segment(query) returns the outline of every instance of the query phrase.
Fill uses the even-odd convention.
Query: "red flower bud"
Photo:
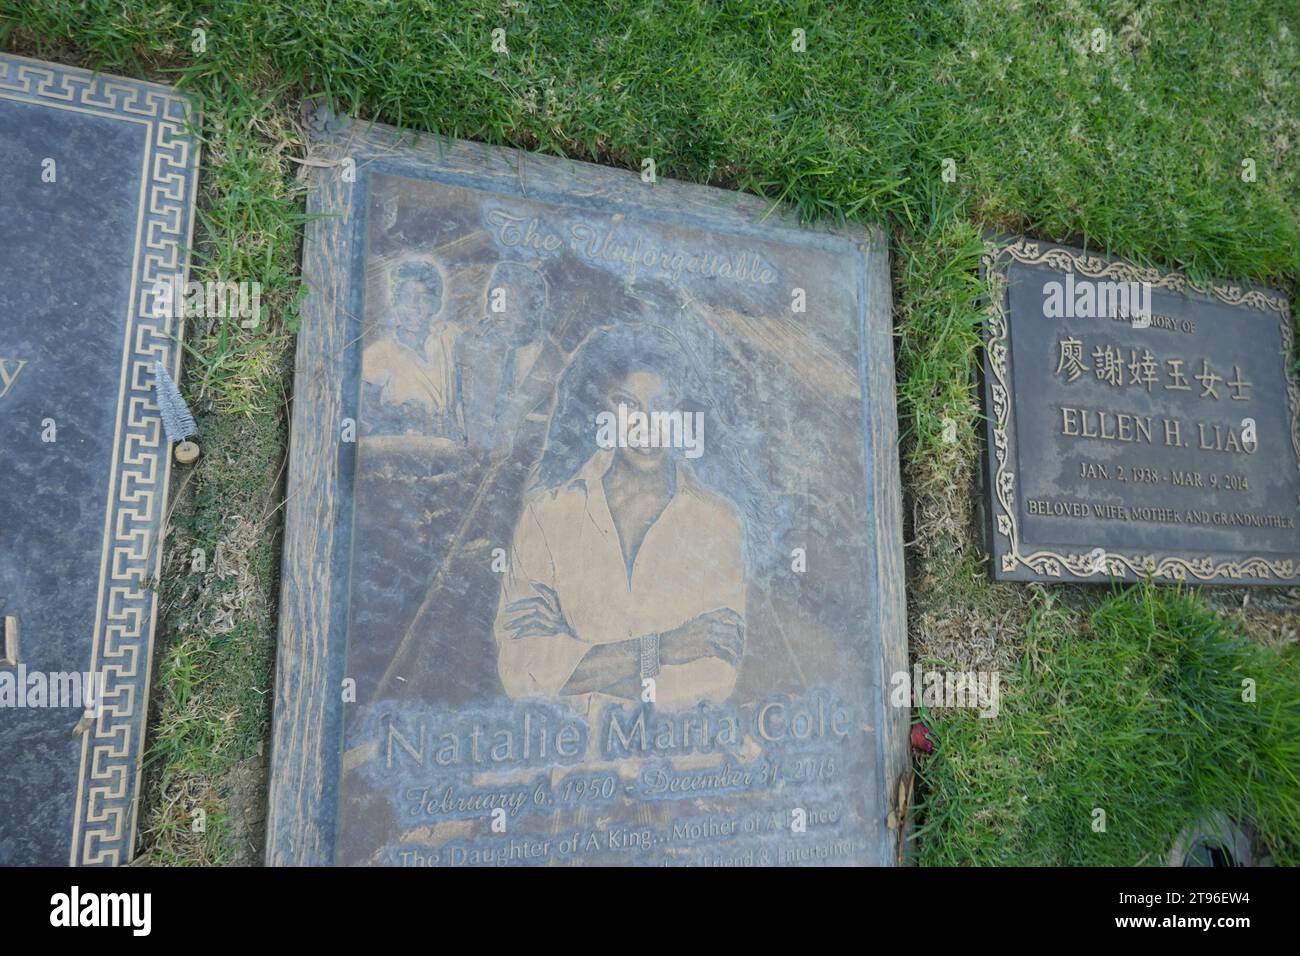
[[[918,722],[912,726],[910,736],[911,744],[913,748],[927,754],[932,753],[934,749],[934,744],[928,727],[922,723]]]

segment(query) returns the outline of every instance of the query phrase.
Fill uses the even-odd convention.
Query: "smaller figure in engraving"
[[[550,344],[543,329],[548,302],[547,282],[541,272],[527,263],[504,261],[493,267],[484,293],[483,312],[477,324],[458,340],[456,367],[459,371],[459,387],[466,433],[470,445],[493,450],[503,441],[509,442],[523,417],[538,400],[533,390],[524,388],[530,374]]]
[[[459,328],[442,316],[444,282],[437,268],[426,262],[408,261],[396,266],[389,278],[389,302],[383,331],[365,347],[362,358],[362,373],[369,399],[363,416],[369,432],[378,435],[411,434],[459,438],[463,433],[455,394],[454,353]]]

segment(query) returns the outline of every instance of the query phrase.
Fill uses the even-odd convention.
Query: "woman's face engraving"
[[[679,398],[673,389],[664,382],[657,373],[647,370],[638,370],[631,373],[607,393],[608,410],[617,415],[621,404],[625,406],[629,417],[634,411],[649,415],[655,412],[667,413],[676,410]],[[626,462],[640,468],[654,468],[663,461],[668,450],[664,447],[654,447],[647,442],[633,444],[630,440],[628,446],[618,450]]]

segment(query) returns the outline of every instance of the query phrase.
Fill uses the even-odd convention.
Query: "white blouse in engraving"
[[[730,611],[743,621],[745,596],[741,523],[733,505],[704,488],[683,464],[677,464],[675,492],[645,535],[629,573],[601,480],[613,461],[612,451],[597,452],[572,480],[530,498],[516,527],[495,621],[499,673],[507,694],[513,698],[536,696],[564,699],[579,712],[588,713],[597,701],[619,699],[600,693],[562,694],[582,659],[593,647],[666,632],[710,611]],[[734,664],[720,657],[702,656],[684,663],[664,664],[656,678],[655,701],[660,707],[681,708],[705,699],[719,703],[731,695],[738,675]],[[507,626],[512,603],[544,594],[548,588],[557,596],[571,632],[519,637]]]

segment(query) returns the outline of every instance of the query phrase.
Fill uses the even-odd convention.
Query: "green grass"
[[[0,0],[0,46],[32,55],[180,84],[201,102],[205,148],[196,277],[261,281],[269,320],[254,332],[223,323],[190,329],[185,390],[198,407],[205,455],[180,497],[167,571],[145,810],[145,845],[155,859],[180,862],[243,860],[258,833],[242,820],[247,777],[256,773],[268,719],[274,595],[279,486],[303,206],[294,158],[306,151],[293,117],[300,97],[323,92],[364,118],[631,168],[652,156],[660,175],[744,190],[789,203],[807,217],[888,224],[893,256],[913,652],[927,660],[1016,662],[1025,669],[1005,722],[940,718],[941,756],[929,765],[921,860],[1140,859],[1173,827],[1173,817],[1210,794],[1225,800],[1241,744],[1206,749],[1196,774],[1150,747],[1151,771],[1115,800],[1107,841],[1049,842],[1077,825],[1072,804],[1104,789],[1092,774],[1111,770],[1075,742],[1050,819],[997,803],[1013,791],[1065,715],[1117,740],[1096,739],[1095,748],[1126,750],[1127,718],[1157,729],[1187,727],[1181,711],[1165,706],[1091,714],[1049,696],[1146,656],[1148,643],[1178,658],[1159,628],[1162,613],[1210,621],[1204,600],[1133,593],[1106,601],[1088,591],[1046,608],[1039,592],[989,584],[970,536],[980,406],[972,385],[982,320],[976,267],[985,230],[1018,231],[1210,275],[1257,279],[1295,293],[1300,275],[1300,10],[1292,0],[1220,0],[1198,3],[903,0],[888,4],[657,2],[266,0]],[[1261,665],[1297,699],[1292,640],[1278,638],[1289,603],[1280,595],[1267,613],[1252,606],[1240,617],[1251,633],[1283,647]],[[237,536],[231,575],[188,575],[188,552]],[[1297,806],[1284,799],[1257,807],[1279,848],[1294,847]],[[1146,781],[1159,817],[1134,821]],[[490,30],[505,28],[509,55],[492,52]],[[205,834],[189,829],[194,807],[209,810]],[[791,30],[806,31],[807,53],[791,51]],[[194,28],[206,30],[206,51],[191,50]],[[1002,750],[1014,725],[1025,749]],[[1255,161],[1256,181],[1242,181],[1242,160]],[[1091,50],[1093,30],[1103,30],[1104,51]]]
[[[1255,823],[1262,837],[1261,850],[1292,866],[1300,859],[1300,664],[1296,654],[1260,648],[1238,638],[1230,625],[1193,596],[1138,585],[1103,602],[1081,632],[1074,617],[1049,600],[1042,601],[1029,621],[1020,669],[1004,684],[998,718],[984,720],[971,711],[956,711],[935,722],[936,752],[924,761],[920,775],[928,789],[916,838],[919,861],[926,864],[1127,865],[1161,862],[1181,829],[1218,811]],[[1105,831],[1094,828],[1098,808],[1105,813]],[[1244,700],[1246,681],[1253,681],[1254,702]]]
[[[153,863],[256,862],[257,830],[269,729],[275,625],[274,607],[278,554],[276,538],[285,430],[278,416],[210,412],[199,420],[205,455],[194,467],[189,487],[172,515],[172,530],[159,600],[165,628],[155,659],[156,676],[146,767],[146,841]],[[254,811],[251,818],[232,820],[228,811],[232,802]],[[194,829],[195,810],[204,813],[202,829]],[[277,381],[288,371],[279,367]]]

